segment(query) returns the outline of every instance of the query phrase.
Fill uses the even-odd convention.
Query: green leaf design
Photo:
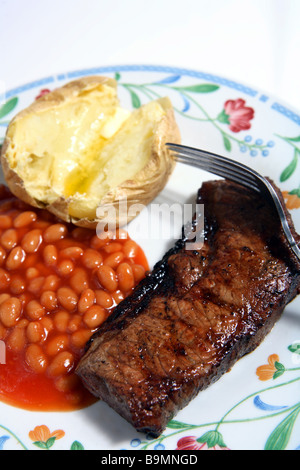
[[[84,446],[78,441],[74,441],[71,446],[71,449],[69,450],[84,450]]]
[[[199,84],[197,85],[188,86],[178,87],[172,87],[175,89],[181,91],[185,91],[199,93],[208,93],[213,92],[219,89],[219,86],[214,84]]]
[[[300,134],[299,136],[294,138],[288,137],[286,139],[293,142],[300,142]]]
[[[298,343],[293,343],[292,345],[288,346],[288,350],[293,353],[299,354],[300,356],[300,342],[296,342]]]
[[[216,119],[220,122],[226,124],[230,124],[229,115],[227,115],[224,109],[223,109],[221,113],[218,115]]]
[[[285,371],[285,368],[283,364],[278,362],[279,361],[275,361],[274,366],[275,364],[276,369],[279,371]]]
[[[217,444],[221,447],[226,447],[226,445],[224,442],[222,435],[217,431],[209,431],[202,435],[199,439],[198,437],[197,441],[203,443],[207,443],[208,448],[211,448],[216,446]]]
[[[300,188],[296,188],[298,189],[294,189],[290,191],[289,192],[290,195],[297,195],[300,199]]]
[[[190,425],[176,420],[172,420],[168,423],[167,428],[174,429],[184,429],[189,428],[192,426]]]
[[[138,108],[142,105],[141,104],[140,100],[138,96],[134,91],[129,88],[127,88],[130,93],[131,97],[132,105],[134,108]]]
[[[273,380],[277,379],[279,377],[284,374],[285,370],[285,369],[283,370],[277,370],[273,375]]]
[[[295,149],[293,158],[289,165],[284,169],[280,176],[280,182],[283,182],[290,178],[296,169],[298,161],[298,156],[299,152],[298,149]]]
[[[115,75],[115,77],[114,77],[116,81],[119,81],[121,77],[121,74],[118,72],[116,72]]]
[[[50,449],[53,445],[56,439],[56,437],[54,436],[52,437],[50,437],[46,442],[42,441],[35,441],[33,444],[38,447],[42,449],[46,450]]]
[[[293,428],[294,424],[298,415],[300,411],[300,407],[298,407],[290,413],[273,431],[270,435],[267,441],[265,446],[265,450],[284,450],[288,444]]]
[[[39,448],[43,449],[47,449],[46,443],[45,443],[42,441],[36,441],[32,443]]]
[[[231,151],[232,146],[231,145],[230,139],[224,134],[223,135],[223,141],[225,148],[227,151]]]
[[[14,97],[9,100],[4,104],[0,107],[0,119],[1,119],[12,111],[16,106],[18,102],[18,97]]]
[[[284,365],[280,363],[277,360],[274,365],[275,365],[276,371],[273,375],[273,379],[275,379],[279,377],[284,374],[285,370],[285,369]]]

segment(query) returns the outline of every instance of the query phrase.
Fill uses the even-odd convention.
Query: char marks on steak
[[[128,298],[121,302],[112,315],[92,337],[76,370],[85,385],[93,394],[106,402],[138,430],[158,436],[177,412],[188,404],[199,392],[218,379],[240,358],[257,347],[271,329],[285,307],[300,291],[299,263],[287,244],[276,215],[261,196],[236,184],[221,180],[204,183],[198,194],[198,203],[204,204],[205,220],[205,242],[200,250],[187,250],[184,239],[178,241]],[[289,222],[298,243],[300,238],[295,232],[289,215]]]

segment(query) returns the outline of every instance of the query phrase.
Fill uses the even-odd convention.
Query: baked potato
[[[117,93],[117,83],[114,79],[98,76],[90,76],[73,81],[42,96],[15,116],[9,124],[1,152],[1,162],[6,182],[10,189],[17,197],[33,206],[47,209],[61,219],[81,227],[94,228],[104,220],[106,224],[116,222],[116,227],[124,225],[136,216],[136,211],[129,209],[134,204],[148,205],[164,187],[174,167],[174,161],[164,144],[167,141],[180,143],[180,133],[175,120],[173,108],[168,97],[152,101],[132,111],[123,109],[120,105]],[[128,212],[120,211],[119,207],[125,201]],[[116,217],[114,221],[109,219]]]

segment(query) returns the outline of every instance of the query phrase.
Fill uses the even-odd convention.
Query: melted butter
[[[92,182],[95,177],[95,172],[99,172],[101,169],[101,151],[105,144],[106,144],[107,140],[100,136],[97,140],[94,145],[90,146],[90,148],[85,150],[82,155],[75,168],[74,168],[66,175],[64,187],[64,194],[67,198],[77,193],[84,194],[88,192],[91,186]]]
[[[116,108],[113,114],[106,119],[102,124],[101,128],[94,123],[92,125],[93,130],[98,131],[96,137],[93,142],[89,142],[87,146],[81,142],[78,142],[77,145],[81,150],[80,158],[76,164],[72,169],[69,169],[69,174],[65,177],[64,196],[69,197],[75,194],[84,194],[88,193],[92,183],[98,173],[102,174],[101,170],[106,162],[101,157],[102,150],[107,143],[119,130],[131,114],[129,111],[121,108]],[[74,136],[74,142],[76,142],[76,136]]]

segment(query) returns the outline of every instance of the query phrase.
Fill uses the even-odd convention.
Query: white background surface
[[[0,0],[0,35],[1,57],[0,78],[7,89],[57,73],[107,65],[134,64],[167,65],[194,69],[228,78],[277,96],[282,103],[300,110],[299,76],[300,32],[300,0],[153,0],[149,1],[133,0]]]

